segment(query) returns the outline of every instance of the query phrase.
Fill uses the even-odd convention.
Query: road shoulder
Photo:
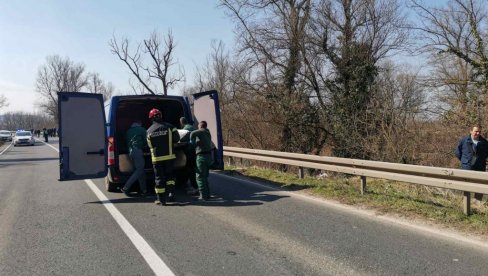
[[[224,171],[221,171],[216,174],[241,180],[253,185],[261,186],[281,192],[284,192],[293,197],[297,197],[314,203],[350,213],[360,216],[370,218],[374,220],[399,226],[432,235],[456,240],[462,243],[469,244],[480,249],[488,251],[488,236],[479,234],[466,232],[448,225],[437,223],[417,216],[407,216],[393,212],[387,213],[376,210],[367,206],[363,206],[346,204],[337,200],[324,198],[312,193],[306,189],[302,190],[289,190],[265,181],[260,181],[253,178],[242,175],[230,174]]]
[[[10,142],[5,142],[1,145],[0,146],[0,156],[4,154],[12,145],[12,143]]]

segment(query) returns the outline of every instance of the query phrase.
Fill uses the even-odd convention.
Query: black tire
[[[115,183],[109,181],[108,177],[105,177],[105,182],[106,190],[109,192],[117,192],[118,190],[118,185]]]

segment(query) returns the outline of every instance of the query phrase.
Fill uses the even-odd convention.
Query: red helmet
[[[161,117],[162,115],[161,111],[155,108],[154,108],[150,110],[149,115],[149,119],[153,119],[155,117]]]

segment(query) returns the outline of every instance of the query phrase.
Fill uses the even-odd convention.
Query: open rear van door
[[[105,117],[104,110],[103,98],[101,94],[94,94],[74,92],[58,92],[58,99],[59,129],[59,138],[60,180],[69,180],[104,177],[107,173]]]
[[[193,94],[193,112],[197,122],[202,121],[206,121],[207,125],[212,137],[212,141],[216,147],[213,154],[214,160],[214,164],[210,167],[213,169],[218,169],[222,170],[224,168],[223,157],[223,143],[220,112],[218,96],[218,92],[214,90],[210,91]]]

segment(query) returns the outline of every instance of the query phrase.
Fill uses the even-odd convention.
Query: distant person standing
[[[195,146],[196,158],[196,179],[200,195],[199,200],[205,201],[210,198],[210,193],[208,179],[209,173],[209,169],[213,162],[212,159],[212,144],[210,131],[207,128],[207,122],[202,120],[199,124],[199,129],[192,132],[190,136],[190,142]]]
[[[144,171],[145,163],[144,155],[143,150],[146,145],[146,129],[142,127],[140,121],[134,121],[129,129],[126,134],[126,142],[128,147],[129,153],[129,157],[133,164],[135,168],[132,174],[125,184],[120,190],[127,196],[133,184],[138,180],[140,188],[140,194],[142,198],[147,194],[146,183],[146,176]]]
[[[43,128],[43,132],[42,130],[43,136],[44,137],[46,144],[48,141],[48,133],[46,128]]]
[[[488,156],[488,142],[485,138],[481,136],[481,126],[475,124],[470,131],[470,135],[465,137],[460,140],[456,149],[455,148],[455,153],[456,157],[460,160],[460,164],[462,169],[478,171],[486,171],[486,160]],[[474,198],[479,201],[481,201],[483,197],[483,194],[475,193]]]
[[[163,116],[160,110],[153,108],[149,113],[149,117],[152,121],[152,125],[147,129],[147,142],[151,152],[151,156],[155,177],[155,190],[157,198],[154,204],[162,205],[166,205],[166,200],[170,201],[174,201],[175,178],[174,173],[174,163],[176,156],[174,152],[174,148],[173,143],[178,142],[180,138],[177,129],[172,125],[163,121]]]

